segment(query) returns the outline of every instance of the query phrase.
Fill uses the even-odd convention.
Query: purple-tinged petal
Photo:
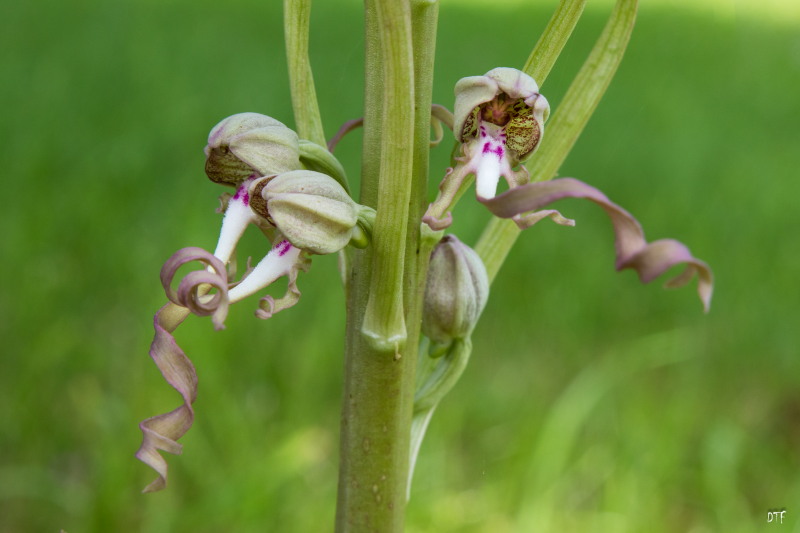
[[[674,288],[687,284],[692,278],[696,272],[698,276],[698,292],[707,313],[709,309],[713,290],[713,276],[710,268],[706,263],[693,257],[687,247],[678,241],[670,239],[662,239],[648,244],[638,252],[619,265],[618,269],[632,268],[637,271],[642,282],[647,283],[658,277],[671,267],[678,264],[687,264],[687,268],[679,275],[666,282],[665,287]]]
[[[167,464],[159,450],[174,454],[180,454],[183,446],[176,441],[188,431],[192,425],[194,417],[193,405],[197,392],[197,378],[194,366],[175,341],[172,333],[189,314],[189,310],[169,302],[156,313],[154,321],[155,336],[150,348],[150,355],[158,367],[166,381],[181,394],[183,404],[172,411],[146,419],[139,424],[140,428],[143,433],[143,441],[135,456],[158,473],[158,478],[145,487],[144,492],[153,492],[165,488],[167,480]]]
[[[156,471],[160,476],[145,488],[143,492],[154,492],[166,487],[167,463],[158,450],[180,455],[183,447],[176,441],[187,432],[193,423],[194,413],[192,406],[197,395],[197,378],[194,366],[176,342],[172,334],[191,312],[203,316],[212,315],[212,321],[217,329],[221,329],[228,310],[227,279],[224,263],[208,252],[196,247],[180,249],[168,259],[161,270],[161,280],[170,303],[160,309],[154,317],[155,334],[150,349],[150,354],[166,381],[179,392],[184,404],[172,411],[146,419],[139,424],[143,434],[143,442],[135,456]],[[199,261],[209,269],[191,272],[180,281],[177,292],[170,286],[178,268],[191,261]],[[213,289],[217,291],[214,295],[207,295]]]
[[[494,215],[504,218],[513,218],[528,212],[537,210],[551,203],[564,198],[585,198],[601,206],[612,220],[615,232],[616,264],[617,270],[632,268],[636,270],[642,282],[646,284],[676,264],[686,264],[687,268],[685,272],[667,283],[667,287],[676,287],[685,284],[697,273],[698,277],[698,292],[706,312],[709,308],[713,287],[713,274],[706,263],[693,257],[685,245],[673,240],[661,240],[648,244],[644,237],[644,233],[638,221],[624,209],[611,201],[599,190],[573,178],[562,178],[549,181],[531,183],[511,189],[489,200],[481,200]]]
[[[212,316],[212,321],[216,329],[223,329],[223,324],[227,315],[229,303],[227,275],[225,267],[220,259],[197,247],[189,247],[179,250],[166,261],[161,270],[161,279],[167,298],[174,304],[187,308],[190,312],[200,316]],[[171,286],[172,281],[179,268],[185,264],[194,261],[198,261],[210,267],[206,270],[189,272],[181,281],[176,292]],[[212,295],[208,294],[212,289],[216,289],[216,293]]]

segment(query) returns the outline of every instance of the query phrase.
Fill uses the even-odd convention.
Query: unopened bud
[[[478,254],[451,234],[444,237],[432,252],[428,273],[424,300],[422,332],[435,343],[448,343],[455,339],[462,339],[468,337],[475,326],[486,304],[489,293],[489,282],[485,267]]]

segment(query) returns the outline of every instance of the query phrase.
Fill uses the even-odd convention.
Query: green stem
[[[586,0],[562,0],[536,44],[522,70],[536,80],[540,87],[544,82],[571,35],[584,10]]]
[[[421,320],[422,298],[424,291],[428,260],[433,247],[438,240],[423,239],[420,244],[420,221],[427,204],[432,106],[432,92],[435,50],[439,5],[437,0],[412,0],[411,12],[415,83],[414,98],[414,118],[413,179],[409,209],[408,235],[414,240],[408,242],[408,250],[414,250],[418,242],[421,247],[416,254],[407,254],[406,271],[418,283],[406,285],[411,288],[412,294],[407,294],[407,298],[413,298],[418,304],[415,308],[411,307],[409,323],[416,324]],[[410,346],[416,350],[418,341],[409,339]]]
[[[379,29],[384,88],[382,103],[382,126],[380,176],[378,188],[377,214],[373,239],[372,275],[369,298],[362,331],[379,350],[399,353],[404,347],[407,335],[404,317],[403,290],[407,228],[409,217],[408,209],[413,179],[414,98],[412,38],[409,3],[395,0],[374,0]]]
[[[414,83],[410,5],[396,0],[366,0],[365,5],[366,37],[364,134],[361,203],[377,207],[372,246],[355,252],[349,282],[344,394],[341,427],[339,494],[337,505],[336,531],[340,533],[369,531],[402,532],[404,524],[409,438],[413,400],[416,357],[408,357],[405,350],[404,294],[411,294],[403,286],[413,281],[405,277],[406,249],[416,250],[418,232],[408,232],[414,161]]]
[[[420,331],[428,266],[432,250],[441,237],[440,233],[431,233],[427,225],[419,223],[427,206],[432,98],[435,47],[439,7],[438,0],[412,0],[412,22],[414,57],[415,103],[414,164],[413,169],[414,177],[411,196],[407,249],[417,253],[407,253],[405,294],[407,314],[406,322],[414,326],[409,329],[405,356],[418,362],[420,358]],[[409,443],[406,452],[409,459],[406,474],[406,486],[404,496],[408,502],[414,465],[424,433],[433,411],[421,422],[414,414],[409,431]],[[412,396],[416,387],[415,380],[412,384]],[[420,436],[415,441],[415,434]]]
[[[326,142],[308,54],[311,0],[284,0],[284,20],[285,42],[292,103],[297,132],[300,137],[311,141],[321,146],[325,146]]]
[[[404,289],[406,304],[406,322],[415,325],[408,331],[407,354],[416,360],[419,347],[420,330],[418,326],[422,320],[423,300],[429,260],[433,248],[440,239],[442,235],[431,234],[427,226],[419,224],[427,204],[430,145],[430,131],[435,47],[439,5],[437,0],[412,0],[411,11],[412,33],[414,57],[414,78],[415,82],[414,101],[415,109],[413,175],[409,212],[407,249],[416,253],[406,253],[406,281]]]
[[[606,25],[595,46],[565,95],[561,103],[547,125],[545,137],[541,149],[527,166],[534,181],[542,181],[554,177],[591,116],[610,83],[621,61],[633,29],[638,4],[638,0],[618,0]],[[492,219],[488,224],[475,247],[485,264],[490,281],[495,277],[520,232],[511,220]],[[558,10],[547,29],[559,19],[560,28],[554,27],[553,32],[560,35],[570,34],[579,14],[575,9],[564,11],[572,13],[572,17],[560,17],[559,13],[564,9]],[[544,68],[553,65],[552,54],[560,53],[560,48],[543,48],[541,40],[530,57],[539,59]],[[538,69],[529,58],[527,67]],[[543,70],[540,75],[542,81],[549,71]]]

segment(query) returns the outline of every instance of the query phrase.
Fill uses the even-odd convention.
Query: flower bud
[[[489,282],[484,264],[476,252],[452,235],[446,235],[432,252],[427,279],[424,301],[422,332],[434,342],[446,344],[455,339],[462,339],[468,337],[475,326],[486,303],[489,293]]]
[[[317,254],[328,254],[339,250],[348,244],[352,237],[358,222],[360,213],[364,208],[353,201],[341,185],[331,177],[317,172],[305,170],[297,170],[283,173],[268,179],[263,187],[258,180],[255,186],[261,187],[260,194],[265,202],[267,217],[291,243],[295,247]]]
[[[261,176],[280,173],[301,168],[297,134],[280,122],[270,117],[254,113],[240,113],[224,119],[211,130],[205,150],[206,158],[205,172],[213,182],[237,186],[252,175]]]
[[[480,136],[482,126],[498,132],[490,131],[494,136],[505,135],[504,144],[515,157],[512,166],[527,159],[539,145],[550,110],[548,102],[539,92],[539,87],[534,79],[517,69],[501,67],[493,69],[482,76],[474,76],[461,79],[456,85],[455,120],[454,131],[459,141],[465,143]]]

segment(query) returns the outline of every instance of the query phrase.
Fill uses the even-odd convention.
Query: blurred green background
[[[792,2],[644,2],[627,56],[599,109],[560,172],[594,184],[638,217],[650,238],[677,237],[715,269],[716,292],[710,315],[703,315],[693,286],[675,291],[640,285],[633,272],[614,273],[611,225],[597,206],[567,200],[558,207],[579,224],[569,229],[544,222],[524,233],[498,279],[475,337],[474,357],[462,380],[438,409],[419,459],[408,514],[408,532],[647,531],[800,531],[800,369],[798,319],[800,156],[800,12]],[[255,298],[232,308],[225,331],[214,332],[209,320],[192,318],[177,331],[177,339],[196,364],[201,379],[195,426],[183,439],[184,456],[170,457],[170,487],[160,494],[139,494],[154,474],[132,456],[140,443],[139,420],[176,407],[178,400],[148,357],[152,315],[164,300],[157,275],[163,261],[182,246],[214,247],[219,226],[216,196],[223,191],[204,177],[202,148],[208,131],[221,118],[240,111],[262,111],[292,125],[278,1],[76,1],[60,3],[20,2],[6,4],[0,25],[2,205],[0,323],[0,532],[184,532],[331,531],[334,517],[344,317],[334,257],[320,257],[299,281],[303,296],[299,306],[266,322],[254,318]],[[451,107],[454,81],[499,66],[521,66],[555,6],[555,1],[488,4],[442,0],[434,100]],[[315,1],[312,17],[312,57],[326,133],[362,113],[362,26],[359,3]],[[555,109],[601,28],[610,3],[592,4],[542,90]],[[474,243],[489,215],[478,206],[460,205],[454,230],[466,243]],[[341,143],[339,156],[357,182],[359,132]],[[447,145],[433,153],[432,188],[447,166]],[[239,252],[261,258],[264,240],[250,234]],[[768,511],[786,508],[785,524],[767,523]]]

